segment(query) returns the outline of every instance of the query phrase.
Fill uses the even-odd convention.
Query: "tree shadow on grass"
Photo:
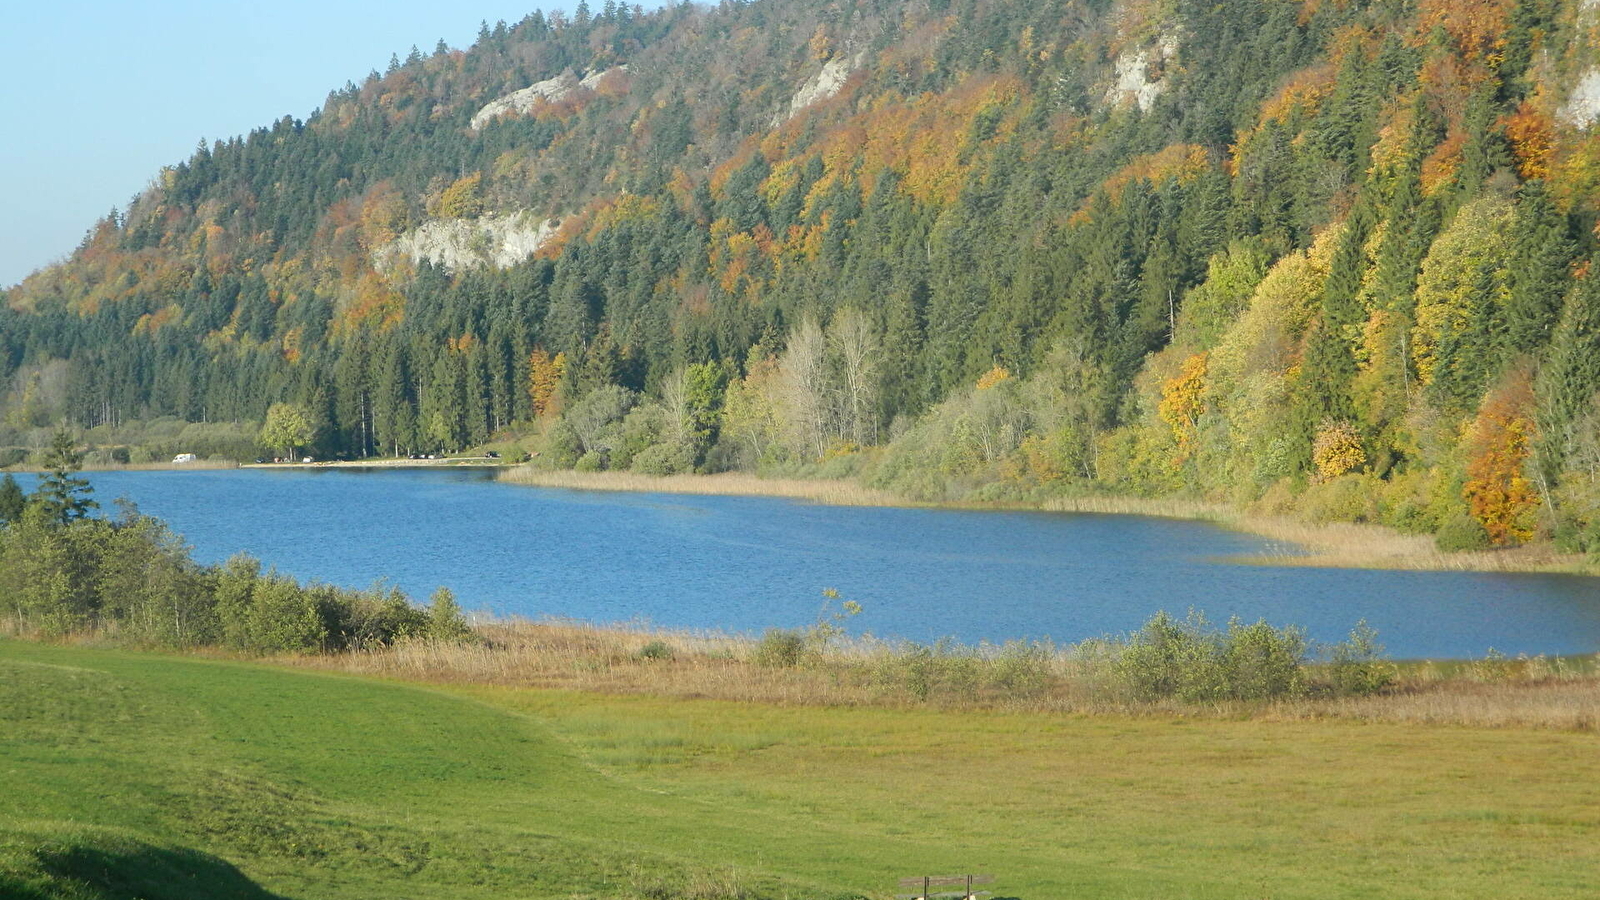
[[[0,872],[0,895],[25,900],[209,900],[285,900],[257,886],[234,866],[212,855],[186,848],[162,847],[125,840],[100,843],[52,843],[33,849],[34,869],[14,882],[8,877],[11,873]]]

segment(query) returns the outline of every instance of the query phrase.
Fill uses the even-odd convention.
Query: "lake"
[[[490,470],[282,470],[89,473],[101,503],[125,496],[187,537],[200,561],[217,562],[243,550],[286,573],[354,588],[389,580],[420,600],[441,584],[451,588],[465,607],[535,618],[549,616],[757,634],[768,627],[802,627],[817,620],[826,587],[865,607],[849,630],[926,641],[948,636],[967,642],[1046,637],[1063,643],[1133,630],[1157,610],[1201,609],[1215,622],[1232,616],[1305,626],[1315,640],[1339,640],[1362,618],[1377,628],[1391,655],[1402,658],[1482,656],[1491,647],[1507,654],[1568,654],[1600,651],[1600,579],[1558,575],[1357,570],[1240,565],[1228,558],[1284,551],[1270,541],[1203,523],[1136,516],[822,506],[775,498],[581,492],[496,483]]]

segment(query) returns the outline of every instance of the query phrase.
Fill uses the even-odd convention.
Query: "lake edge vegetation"
[[[1061,645],[1035,640],[973,646],[848,637],[844,623],[861,608],[826,590],[821,614],[808,629],[771,629],[759,638],[601,627],[579,623],[469,622],[449,590],[441,587],[423,609],[393,587],[355,591],[262,572],[259,561],[239,556],[215,566],[200,565],[163,523],[125,507],[115,518],[94,517],[90,483],[77,475],[78,456],[63,434],[50,469],[32,496],[24,496],[10,478],[0,480],[0,627],[10,635],[200,653],[230,653],[312,666],[431,681],[465,681],[707,696],[768,702],[1119,712],[1184,708],[1303,715],[1375,714],[1385,698],[1481,692],[1481,685],[1500,685],[1544,713],[1529,717],[1557,727],[1594,729],[1595,715],[1572,697],[1600,697],[1600,677],[1593,660],[1491,657],[1463,663],[1398,666],[1385,658],[1376,634],[1359,622],[1346,641],[1318,647],[1297,627],[1237,621],[1213,626],[1195,609],[1182,618],[1161,612],[1132,634]],[[1477,718],[1510,721],[1502,697]]]

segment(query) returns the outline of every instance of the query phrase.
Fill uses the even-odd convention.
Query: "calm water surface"
[[[747,632],[812,623],[829,586],[864,605],[851,630],[926,641],[947,635],[969,642],[1028,637],[1072,641],[1135,629],[1154,611],[1201,608],[1215,621],[1235,616],[1305,626],[1316,639],[1337,640],[1359,619],[1368,619],[1395,657],[1481,655],[1491,647],[1507,653],[1585,653],[1600,650],[1600,579],[1530,574],[1395,572],[1236,565],[1226,557],[1274,551],[1271,542],[1200,523],[1146,517],[816,506],[782,499],[581,492],[498,484],[486,470],[261,470],[90,473],[101,503],[123,495],[188,537],[201,561],[215,562],[244,550],[295,576],[361,588],[385,578],[420,599],[440,584],[451,586],[464,606],[501,613]]]

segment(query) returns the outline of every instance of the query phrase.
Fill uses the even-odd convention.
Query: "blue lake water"
[[[243,550],[294,576],[362,588],[384,578],[419,598],[446,584],[467,608],[532,617],[552,616],[753,633],[815,622],[827,587],[865,607],[849,629],[924,641],[949,636],[968,642],[1044,637],[1066,642],[1133,630],[1157,610],[1201,609],[1215,622],[1231,616],[1305,626],[1315,640],[1339,640],[1364,617],[1395,657],[1463,657],[1487,652],[1568,654],[1600,651],[1600,579],[1555,575],[1375,571],[1238,565],[1226,558],[1272,551],[1270,542],[1201,523],[1130,516],[820,506],[781,499],[583,492],[500,484],[485,470],[285,470],[90,473],[100,502],[126,496],[185,535],[200,560],[215,563]]]

